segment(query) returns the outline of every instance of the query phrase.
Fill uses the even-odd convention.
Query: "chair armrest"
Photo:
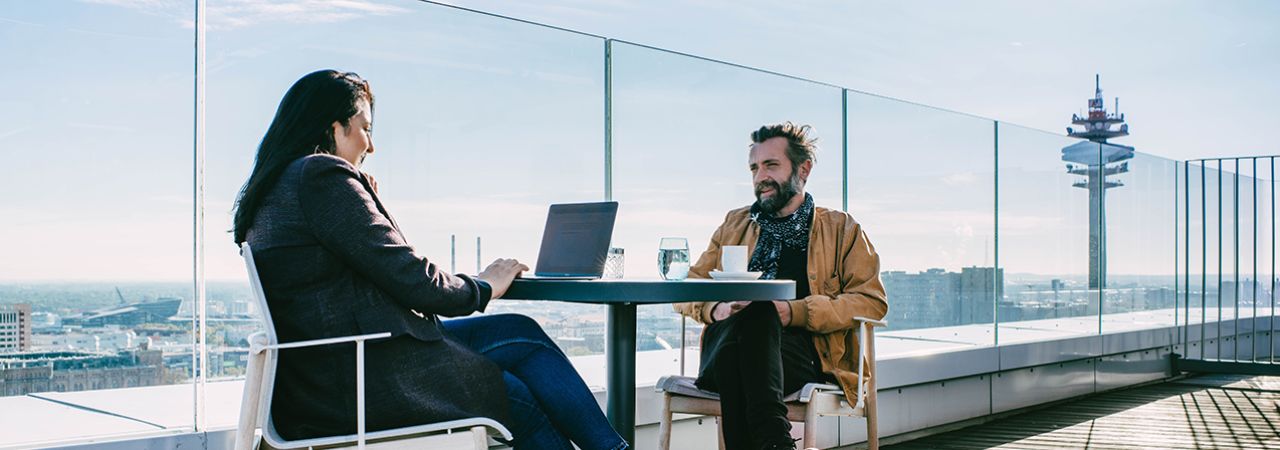
[[[387,332],[302,341],[279,344],[270,344],[264,333],[260,332],[250,336],[250,355],[258,355],[269,349],[277,350],[282,349],[322,346],[343,343],[354,343],[356,347],[357,421],[357,449],[364,450],[366,441],[364,391],[365,387],[364,376],[364,345],[365,341],[392,337],[391,333]]]
[[[884,320],[879,320],[862,317],[855,317],[852,319],[856,322],[862,322],[870,324],[877,327],[885,327],[889,324]]]
[[[378,333],[312,340],[292,342],[280,344],[262,344],[251,341],[250,353],[257,353],[269,349],[285,349],[328,345],[340,343],[348,343],[387,338],[391,337],[391,333],[387,332]]]
[[[801,388],[800,392],[799,401],[804,402],[809,402],[815,393],[819,392],[828,391],[835,393],[840,396],[844,395],[842,388],[840,386],[823,383],[809,383]]]
[[[474,417],[450,421],[407,427],[394,430],[389,430],[389,432],[379,432],[371,433],[371,438],[377,439],[389,435],[392,431],[396,435],[400,436],[450,430],[464,428],[471,428],[475,426],[483,426],[491,430],[496,431],[498,435],[507,440],[513,439],[511,433],[503,425],[492,419],[484,417]]]

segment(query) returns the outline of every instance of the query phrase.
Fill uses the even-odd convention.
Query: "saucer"
[[[714,280],[757,280],[763,273],[758,271],[748,272],[734,272],[712,271],[711,270],[710,275]]]

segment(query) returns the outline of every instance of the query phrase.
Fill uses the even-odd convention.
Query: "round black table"
[[[606,304],[609,308],[606,337],[607,355],[607,414],[611,424],[628,442],[634,444],[636,328],[636,304],[665,304],[696,301],[760,301],[795,299],[795,284],[791,281],[768,280],[730,281],[692,279],[681,281],[643,280],[525,280],[516,279],[505,295],[504,299],[560,301],[599,304]]]

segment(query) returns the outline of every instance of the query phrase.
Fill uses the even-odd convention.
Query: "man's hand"
[[[477,278],[483,280],[489,284],[492,290],[492,299],[500,298],[504,295],[514,279],[522,272],[530,269],[527,266],[514,259],[498,259],[486,267],[481,273],[477,275]]]
[[[790,304],[786,301],[772,301],[777,310],[782,326],[785,327],[790,326],[792,319],[792,313]]]
[[[733,302],[721,302],[716,304],[713,308],[712,315],[712,319],[717,322],[724,320],[743,309],[751,303],[747,301],[735,301]]]

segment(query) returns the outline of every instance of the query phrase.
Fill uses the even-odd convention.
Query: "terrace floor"
[[[889,450],[940,449],[1122,449],[1146,448],[1177,449],[1280,449],[1280,377],[1268,377],[1233,375],[1202,375],[1164,383],[1104,393],[1023,413],[975,426],[884,447]]]

